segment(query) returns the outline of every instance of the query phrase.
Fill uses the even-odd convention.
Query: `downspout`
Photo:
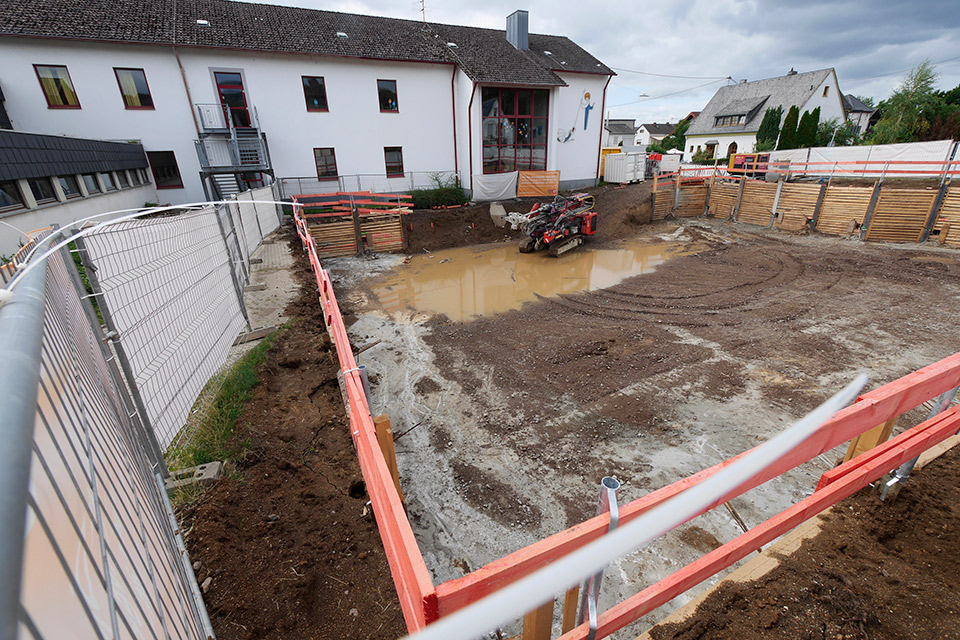
[[[604,127],[603,126],[603,120],[605,112],[605,101],[607,88],[612,78],[609,74],[604,86],[603,93],[602,106],[600,114],[600,119],[601,125],[599,129],[598,144],[598,154],[596,174],[596,179],[599,184],[600,178],[600,171],[602,151],[602,143]]]
[[[195,127],[198,137],[200,136],[200,128],[196,113],[193,107],[193,104],[184,68],[178,52],[177,48],[174,44],[172,48],[178,65],[188,101],[189,108]]]
[[[468,106],[468,131],[469,153],[469,161],[470,183],[471,196],[472,198],[473,184],[473,167],[472,140],[473,142],[472,133],[472,106],[475,95],[477,84],[476,80],[474,82],[470,100]]]
[[[455,99],[455,80],[458,67],[457,63],[454,63],[451,79],[451,101],[453,121],[452,120],[453,130],[454,162],[455,168],[455,174],[459,184],[458,153],[456,116]]]

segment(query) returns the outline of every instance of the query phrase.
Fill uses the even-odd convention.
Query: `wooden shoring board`
[[[905,189],[895,189],[881,188],[877,203],[864,239],[868,241],[919,242],[922,235],[937,194],[937,190]]]
[[[858,224],[862,224],[864,218],[872,197],[873,187],[846,187],[828,186],[822,204],[817,223],[816,230],[825,233],[839,235],[847,235],[851,220],[856,220]]]
[[[953,247],[960,247],[960,185],[951,185],[948,189],[942,202],[934,228],[934,229],[941,230],[944,224],[950,225],[943,243]]]
[[[735,183],[716,181],[715,182],[709,193],[709,204],[708,215],[716,218],[727,219],[731,217],[735,206],[739,189],[739,183]]]
[[[752,180],[748,180],[745,184],[736,221],[763,226],[768,226],[771,220],[773,207],[777,189],[777,184]]]
[[[356,238],[352,219],[345,219],[337,221],[309,225],[309,231],[316,244],[318,256],[322,258],[356,255],[357,251]]]
[[[663,220],[671,213],[674,207],[675,193],[675,189],[671,189],[657,190],[654,209],[652,213],[652,220]]]
[[[366,246],[369,250],[387,252],[403,250],[403,233],[401,220],[399,215],[370,217],[362,219],[360,225],[361,233],[366,240]]]
[[[820,186],[816,184],[798,184],[784,183],[781,189],[780,197],[777,204],[777,217],[776,226],[786,230],[797,231],[806,227],[808,219],[813,217],[820,192]]]
[[[703,215],[706,203],[708,188],[706,185],[692,185],[688,186],[681,186],[680,191],[680,198],[677,204],[675,214],[677,218],[698,217]]]

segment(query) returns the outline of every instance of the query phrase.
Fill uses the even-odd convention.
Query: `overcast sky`
[[[425,0],[427,21],[504,29],[506,15],[519,8],[529,10],[531,32],[568,36],[619,74],[612,79],[606,106],[612,117],[635,118],[640,122],[674,122],[691,111],[700,110],[724,81],[715,78],[761,79],[785,74],[793,66],[798,72],[835,67],[842,92],[882,99],[888,96],[910,68],[926,58],[934,62],[940,75],[938,88],[951,88],[960,84],[960,4],[955,0],[874,0],[869,2],[846,0],[805,0],[790,3],[777,1],[699,0],[684,2],[599,2],[595,0]],[[418,20],[422,19],[420,0],[265,0],[270,3]],[[626,70],[688,77],[668,78],[632,73]]]

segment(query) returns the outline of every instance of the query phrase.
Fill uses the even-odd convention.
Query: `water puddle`
[[[466,321],[515,309],[537,298],[592,291],[613,286],[629,277],[651,272],[659,265],[688,247],[679,243],[629,243],[618,249],[591,250],[580,248],[558,258],[552,258],[545,252],[521,254],[514,242],[503,246],[480,250],[469,248],[452,249],[417,256],[371,283],[370,287],[377,299],[377,308],[391,313],[409,309],[432,314],[445,314],[453,321]]]

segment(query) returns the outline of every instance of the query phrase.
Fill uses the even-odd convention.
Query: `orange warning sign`
[[[560,171],[520,171],[518,176],[517,193],[517,197],[534,197],[553,196],[557,195],[559,183]]]

